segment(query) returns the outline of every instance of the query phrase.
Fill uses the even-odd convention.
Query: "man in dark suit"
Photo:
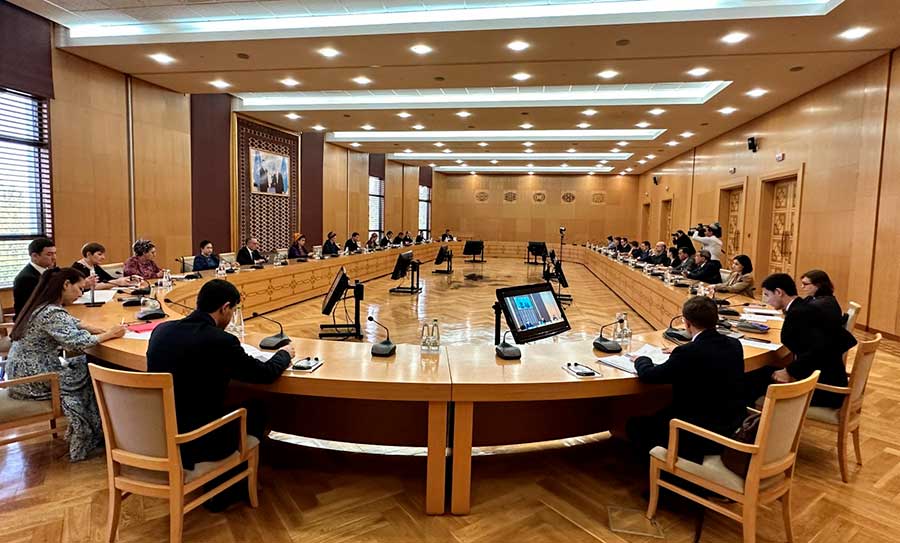
[[[384,237],[379,241],[379,246],[383,248],[388,247],[392,242],[392,238],[393,232],[389,230],[389,231],[386,232]]]
[[[690,279],[704,282],[710,284],[718,284],[722,282],[721,273],[721,262],[711,259],[710,251],[705,250],[701,250],[694,255],[696,268],[692,270],[684,272],[685,277]]]
[[[688,247],[678,247],[678,259],[672,262],[672,272],[683,274],[696,268],[693,256],[695,253],[693,246]]]
[[[350,238],[346,240],[344,247],[348,253],[352,253],[356,252],[360,250],[359,239],[359,232],[353,232]]]
[[[827,313],[818,309],[807,300],[799,297],[794,280],[788,274],[779,273],[768,276],[762,283],[763,300],[775,309],[784,311],[784,319],[781,332],[781,343],[791,351],[791,361],[782,370],[771,366],[755,371],[749,377],[750,392],[747,403],[752,403],[765,392],[770,383],[787,383],[808,378],[816,369],[821,371],[818,382],[829,385],[846,387],[848,383],[846,369],[843,363],[843,354],[857,343],[853,335],[843,327],[839,316]],[[843,403],[843,395],[822,391],[815,391],[811,405],[836,408]]]
[[[715,330],[718,317],[717,305],[710,298],[695,296],[683,303],[682,313],[685,326],[693,338],[690,343],[676,347],[666,362],[657,366],[646,356],[635,359],[635,367],[641,382],[672,385],[673,403],[653,416],[631,418],[627,424],[628,437],[642,449],[648,451],[657,446],[668,446],[669,420],[677,418],[728,437],[738,428],[745,417],[745,408],[741,396],[744,389],[744,361],[742,347],[738,340],[721,335]],[[700,463],[705,455],[720,454],[721,446],[700,437],[682,432],[680,436],[679,457]]]
[[[15,313],[19,314],[37,286],[43,272],[48,269],[56,267],[56,247],[53,241],[44,237],[39,237],[30,242],[28,249],[30,257],[30,261],[15,277],[13,285],[14,309]]]
[[[259,252],[259,243],[257,239],[253,237],[245,239],[245,245],[238,251],[236,256],[237,262],[241,265],[252,265],[266,262]]]
[[[646,261],[654,265],[669,266],[671,262],[668,255],[666,243],[661,241],[656,244],[654,249]]]
[[[454,239],[449,228],[448,229],[447,228],[443,234],[442,233],[441,240],[442,242],[453,241]]]

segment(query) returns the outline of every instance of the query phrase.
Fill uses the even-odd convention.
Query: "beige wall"
[[[416,236],[418,228],[418,197],[419,167],[404,165],[402,177],[403,181],[402,190],[402,220],[403,228],[411,233],[412,237]]]
[[[326,143],[324,151],[323,167],[323,237],[329,230],[337,233],[339,243],[343,244],[353,231],[360,232],[361,237],[365,238],[368,227],[368,154],[348,150],[342,147]]]
[[[449,175],[434,173],[434,182],[432,230],[437,234],[449,227],[456,235],[488,240],[515,241],[554,241],[559,239],[559,225],[567,226],[567,242],[599,241],[611,233],[633,237],[637,235],[638,221],[634,213],[638,198],[638,178],[629,176],[551,176]],[[504,202],[504,193],[509,191],[517,191],[517,200],[513,203]],[[543,191],[547,194],[544,203],[535,203],[532,195],[537,191]],[[563,192],[575,193],[575,201],[570,204],[561,202]],[[593,193],[604,193],[605,201],[599,204],[592,204]],[[475,194],[479,191],[486,191],[489,197],[483,202],[476,201]]]

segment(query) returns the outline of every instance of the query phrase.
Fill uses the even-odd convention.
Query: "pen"
[[[763,343],[771,343],[771,341],[766,339],[760,338],[748,338],[747,337],[748,341]]]

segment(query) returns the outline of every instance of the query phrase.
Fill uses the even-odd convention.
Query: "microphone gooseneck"
[[[257,312],[253,312],[251,317],[258,317],[276,324],[279,326],[279,335],[284,335],[283,327],[281,323],[280,322],[260,314]]]
[[[192,312],[195,311],[195,308],[179,302],[173,300],[167,297],[168,298],[164,298],[164,302],[168,304],[172,304],[187,309]]]
[[[608,327],[612,325],[624,323],[624,319],[620,318],[610,323],[608,323],[602,326],[599,332],[599,337],[603,339],[603,330]]]
[[[375,319],[370,314],[368,317],[368,321],[370,322],[374,322],[374,323],[382,328],[386,331],[387,336],[386,340],[390,342],[390,333],[389,328],[384,325]]]

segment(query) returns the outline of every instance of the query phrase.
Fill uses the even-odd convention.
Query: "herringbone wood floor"
[[[650,542],[659,540],[610,532],[606,507],[645,508],[646,461],[620,441],[609,440],[575,448],[515,455],[475,458],[473,469],[472,515],[429,517],[422,513],[424,458],[371,456],[301,448],[268,442],[262,452],[260,508],[239,505],[220,515],[200,508],[185,517],[185,541],[194,543],[221,542],[323,543],[342,542],[526,543],[531,542]],[[834,451],[834,434],[811,427],[804,432],[794,489],[795,540],[818,543],[900,542],[900,378],[900,344],[888,341],[877,357],[867,397],[862,432],[865,467],[851,466],[851,484],[840,483]],[[106,511],[105,461],[101,456],[75,465],[68,462],[64,443],[37,440],[0,448],[0,542],[83,542],[102,540]],[[378,304],[380,316],[396,324],[406,319],[439,316],[445,341],[490,340],[492,315],[485,309],[501,274],[509,274],[507,285],[525,281],[525,265],[496,259],[486,265],[480,286],[450,286],[435,300],[444,277],[423,274],[425,296],[401,298],[382,294],[392,283],[380,279],[368,285],[367,301]],[[582,269],[572,266],[568,271],[576,302],[568,312],[575,334],[594,335],[598,322],[606,322],[615,311],[627,309],[611,292]],[[166,502],[133,496],[124,500],[119,542],[167,541],[168,521]],[[669,542],[691,541],[694,508],[673,499],[663,500],[659,520]],[[702,541],[710,543],[740,541],[737,524],[708,513]],[[778,506],[760,513],[760,542],[784,541]],[[308,321],[290,329],[290,333],[311,336],[321,319],[312,316],[316,302],[287,310]],[[415,341],[419,332],[408,325],[393,331],[398,341]],[[647,325],[633,318],[635,331],[643,331]]]

